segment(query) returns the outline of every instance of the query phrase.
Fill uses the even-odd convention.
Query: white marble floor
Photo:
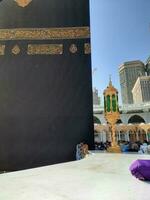
[[[96,153],[83,160],[67,163],[55,165],[17,172],[5,174],[0,174],[0,200],[150,200],[150,183],[142,182],[132,177],[129,171],[129,167],[132,162],[133,161],[139,158],[144,159],[150,159],[150,156],[146,155],[124,154],[118,154]]]

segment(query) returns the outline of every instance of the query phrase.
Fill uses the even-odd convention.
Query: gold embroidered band
[[[72,39],[83,39],[90,38],[90,28],[88,27],[64,27],[60,28],[25,28],[7,29],[0,29],[0,41],[15,40],[47,40]]]

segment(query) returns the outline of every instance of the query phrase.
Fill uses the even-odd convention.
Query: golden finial
[[[109,86],[112,86],[111,74],[110,76],[109,74]]]

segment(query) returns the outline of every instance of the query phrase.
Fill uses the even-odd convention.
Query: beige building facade
[[[140,78],[139,76],[132,90],[133,98],[133,102],[136,104],[144,103],[145,102],[149,102],[150,100],[150,76],[141,76]]]

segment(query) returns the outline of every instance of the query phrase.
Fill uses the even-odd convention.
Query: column
[[[119,140],[121,140],[120,131],[119,132]]]
[[[138,142],[139,140],[139,131],[136,132],[136,138]]]
[[[149,141],[149,139],[147,131],[146,132],[146,140]]]
[[[101,131],[100,133],[100,140],[102,143],[102,137],[103,133]]]
[[[124,140],[127,141],[128,141],[128,138],[127,133],[124,133]]]
[[[129,142],[130,141],[129,132],[128,130],[127,135],[127,141]]]

